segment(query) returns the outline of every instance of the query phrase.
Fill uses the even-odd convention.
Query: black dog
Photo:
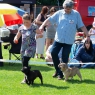
[[[25,74],[25,81],[28,85],[32,84],[32,86],[34,81],[38,76],[40,78],[41,82],[41,84],[43,84],[43,80],[42,75],[39,70],[31,70],[30,71],[31,67],[24,67],[20,70]]]

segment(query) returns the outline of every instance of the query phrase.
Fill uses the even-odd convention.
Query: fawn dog
[[[81,82],[82,80],[82,78],[79,68],[73,67],[72,68],[67,66],[67,64],[63,63],[61,63],[57,66],[60,68],[64,75],[65,79],[64,81],[68,80],[68,79],[70,76],[72,80],[73,76],[78,75],[80,79]]]

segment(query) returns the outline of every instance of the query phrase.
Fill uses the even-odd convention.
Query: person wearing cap
[[[51,16],[45,20],[41,26],[39,28],[42,33],[45,25],[46,26],[50,24],[50,23],[55,24],[57,24],[55,38],[55,42],[54,40],[53,47],[51,53],[55,69],[57,73],[56,75],[55,73],[55,77],[59,76],[58,77],[59,80],[63,78],[63,74],[60,69],[59,67],[58,69],[58,65],[60,62],[58,56],[58,54],[61,48],[63,47],[64,49],[62,51],[62,62],[67,63],[68,63],[69,54],[70,54],[71,47],[74,42],[76,31],[78,28],[82,28],[81,29],[86,35],[88,40],[90,40],[88,32],[84,24],[83,23],[83,22],[79,13],[79,12],[73,9],[74,3],[72,0],[65,0],[63,4],[63,8],[65,8],[56,12]]]

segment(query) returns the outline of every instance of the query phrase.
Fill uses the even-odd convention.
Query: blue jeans
[[[58,56],[58,54],[62,47],[63,47],[62,54],[62,61],[65,63],[69,62],[68,61],[69,55],[71,50],[71,46],[73,45],[69,45],[64,43],[60,43],[55,41],[53,44],[52,50],[51,53],[54,65],[55,68],[58,75],[61,75],[59,76],[63,77],[63,73],[62,72],[58,67],[58,66],[60,62]]]

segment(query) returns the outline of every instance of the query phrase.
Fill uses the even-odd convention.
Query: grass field
[[[12,66],[11,67],[8,63],[4,63],[4,66],[2,67],[0,67],[0,95],[95,95],[95,69],[80,69],[83,79],[82,83],[81,81],[80,83],[78,76],[76,76],[72,79],[74,80],[70,80],[66,82],[63,82],[63,80],[59,80],[56,78],[52,78],[52,74],[55,72],[54,67],[48,66],[45,64],[30,64],[32,70],[36,69],[40,70],[43,76],[43,78],[44,84],[42,85],[40,84],[40,80],[38,78],[34,81],[34,85],[29,86],[25,84],[23,84],[19,83],[23,80],[24,76],[22,72],[19,70],[23,67],[22,66],[21,64],[15,64]],[[8,51],[7,51],[3,49],[3,58],[8,59]],[[44,61],[39,59],[34,59],[32,60],[42,61]]]

